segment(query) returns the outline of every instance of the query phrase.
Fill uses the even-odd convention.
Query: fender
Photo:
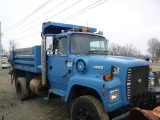
[[[72,77],[71,77],[69,81],[65,97],[65,102],[67,102],[70,91],[74,85],[80,85],[86,87],[91,88],[97,91],[101,98],[103,96],[100,95],[100,91],[101,91],[103,87],[104,81],[91,77],[77,75]]]
[[[94,89],[99,95],[103,103],[105,109],[111,111],[112,109],[116,109],[116,108],[121,106],[123,105],[122,100],[121,94],[120,93],[119,95],[119,100],[116,102],[111,104],[111,102],[109,105],[109,101],[107,97],[109,97],[110,92],[111,88],[113,91],[113,88],[118,89],[119,89],[119,92],[121,93],[122,92],[121,87],[122,86],[121,83],[120,79],[116,77],[114,77],[112,81],[107,82],[101,79],[93,77],[77,75],[75,76],[73,76],[69,81],[67,90],[65,96],[65,102],[69,101],[68,100],[69,95],[71,90],[73,86],[78,85],[79,85],[90,88]],[[105,90],[105,94],[103,97],[102,93],[102,90]],[[106,85],[105,86],[105,87],[102,86]]]

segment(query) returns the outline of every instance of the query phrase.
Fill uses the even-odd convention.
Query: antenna
[[[87,23],[87,31],[85,32],[88,32],[88,20]]]

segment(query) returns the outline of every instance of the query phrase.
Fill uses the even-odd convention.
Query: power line
[[[100,2],[100,1],[102,1],[102,0],[100,0],[86,7],[86,8],[82,9],[79,11],[65,18],[59,22],[65,22],[81,14],[85,13],[86,12],[98,6],[107,1],[107,0],[105,0],[103,2]],[[97,4],[98,2],[99,4]],[[92,5],[93,7],[91,7]],[[100,3],[99,3],[100,2]],[[94,6],[93,5],[94,5]]]
[[[47,19],[45,20],[48,20],[56,16],[65,11],[71,7],[72,7],[81,1],[83,0],[80,0],[78,1],[66,8],[54,15]]]
[[[46,21],[60,14],[68,9],[72,7],[81,1],[83,0],[80,0],[74,3],[68,7],[67,7],[61,11],[51,17],[47,19],[46,20]],[[18,33],[16,34],[20,34],[31,29],[36,27],[37,26],[42,24],[42,22],[39,23],[25,30]]]
[[[64,22],[66,21],[69,20],[79,15],[82,14],[102,4],[108,0],[104,0],[104,1],[100,0],[86,7],[86,8],[82,9],[79,11],[67,17],[65,19],[63,19]],[[32,36],[37,34],[40,33],[41,31],[39,31],[33,34],[33,33],[28,36],[22,37],[17,39],[24,39]],[[81,0],[79,0],[79,3]],[[101,3],[100,1],[102,1]],[[98,2],[99,4],[97,4]],[[92,5],[93,7],[91,7]],[[70,5],[73,6],[73,5]],[[87,9],[87,8],[89,8]],[[99,2],[100,2],[100,3]],[[74,4],[75,4],[75,3]],[[93,5],[94,5],[94,6]],[[69,7],[70,7],[70,6]],[[68,8],[68,7],[67,7]],[[62,11],[63,11],[63,10]],[[53,16],[52,16],[53,17]],[[39,25],[39,24],[38,24]],[[36,25],[37,26],[37,25]],[[35,27],[35,26],[34,27]],[[31,29],[31,28],[30,28]],[[23,31],[24,32],[24,31]]]
[[[9,32],[13,30],[18,26],[20,25],[24,22],[31,17],[40,10],[44,7],[53,0],[46,0],[48,1],[44,3],[34,11],[30,14],[17,23],[11,27],[4,31],[9,31]]]
[[[41,33],[40,29],[39,31],[37,31],[28,35],[17,38],[15,39],[17,40],[21,40],[27,38],[29,38],[36,35],[37,34]],[[7,41],[2,41],[5,42],[9,42]],[[11,39],[13,39],[12,37]]]
[[[19,40],[31,37],[36,35],[37,34],[41,33],[40,29],[39,31],[36,31],[36,32],[23,37],[18,38],[15,40]]]
[[[45,13],[39,17],[35,19],[33,19],[35,20],[31,22],[22,27],[12,33],[16,33],[15,32],[20,30],[31,24],[35,22],[41,18],[49,13],[58,7],[66,2],[68,0],[65,0],[63,1],[59,4],[50,10]],[[12,34],[14,35],[10,35],[13,36],[18,34]]]

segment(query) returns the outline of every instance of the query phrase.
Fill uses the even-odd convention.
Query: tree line
[[[129,44],[122,46],[119,45],[115,43],[111,43],[110,45],[109,43],[109,49],[110,55],[117,56],[126,56],[139,58],[143,58],[145,56],[141,54],[140,50],[133,46],[133,44]]]
[[[140,50],[133,46],[133,44],[129,44],[122,46],[119,45],[115,43],[111,43],[110,45],[109,43],[109,49],[110,55],[117,56],[117,55],[120,56],[126,56],[140,58],[144,58],[149,57],[148,55],[146,55],[142,54]],[[150,56],[151,57],[155,58],[159,58],[160,56],[160,41],[158,39],[154,38],[150,39],[147,42],[147,48],[148,48],[147,50],[150,55]]]

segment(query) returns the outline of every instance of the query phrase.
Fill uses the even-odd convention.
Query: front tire
[[[76,99],[73,104],[72,106],[71,113],[71,119],[74,120],[109,120],[108,114],[107,113],[104,109],[102,104],[99,100],[92,96],[86,95],[87,96],[82,96]]]
[[[23,77],[19,77],[16,82],[16,91],[18,99],[22,101],[28,99],[29,95],[29,90],[26,85],[26,79]]]

